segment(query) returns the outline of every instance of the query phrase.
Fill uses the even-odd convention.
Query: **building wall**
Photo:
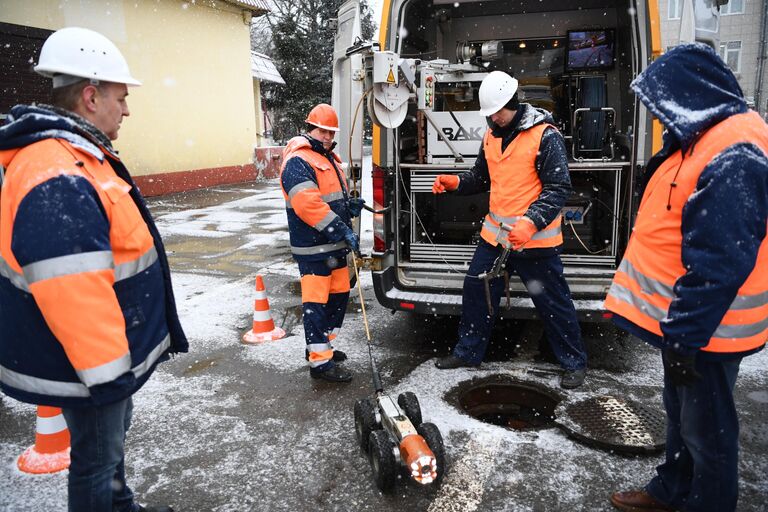
[[[264,135],[265,130],[264,115],[261,103],[261,82],[254,78],[253,83],[254,110],[254,114],[256,122],[256,146],[262,146],[266,145]]]
[[[253,81],[251,76],[249,26],[241,9],[223,2],[166,0],[84,0],[65,2],[57,0],[0,0],[0,21],[53,30],[68,26],[79,26],[96,30],[110,38],[122,51],[134,76],[144,83],[141,87],[131,88],[128,102],[131,114],[124,122],[115,145],[142,189],[147,185],[157,193],[209,184],[212,179],[217,182],[240,181],[253,177],[253,151],[257,138]],[[170,173],[181,173],[174,178],[174,188],[167,189],[160,185],[169,178]],[[206,176],[202,183],[195,183],[195,175]]]
[[[756,95],[758,62],[760,57],[761,23],[765,0],[744,0],[744,14],[720,15],[720,42],[741,41],[741,59],[739,70],[734,72],[748,100],[754,100]],[[678,44],[680,20],[669,20],[669,8],[670,0],[659,0],[661,19],[662,46],[666,48]],[[756,109],[765,114],[768,88],[768,65],[765,65],[763,71],[762,93],[760,101],[761,105],[756,105]]]

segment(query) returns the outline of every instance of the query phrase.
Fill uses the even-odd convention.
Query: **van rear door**
[[[334,46],[332,104],[339,116],[339,131],[336,138],[338,153],[344,162],[349,189],[355,197],[361,193],[359,179],[362,165],[363,107],[357,108],[363,93],[363,81],[358,79],[356,73],[362,73],[362,57],[358,54],[346,56],[346,50],[361,37],[360,6],[359,0],[349,0],[342,5],[338,12],[337,29]],[[353,115],[357,109],[357,116]]]

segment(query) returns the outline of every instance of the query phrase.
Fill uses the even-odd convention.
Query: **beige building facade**
[[[768,0],[731,0],[720,9],[720,54],[735,74],[750,105],[764,115],[768,112],[768,67],[766,63],[766,17],[768,13]],[[682,6],[683,0],[660,0],[661,32],[663,48],[667,48],[678,44]]]
[[[255,179],[254,151],[263,127],[260,118],[260,89],[253,84],[249,29],[252,16],[268,12],[265,0],[222,1],[134,0],[61,2],[57,0],[0,0],[0,32],[10,43],[3,44],[4,60],[15,59],[17,70],[4,64],[0,69],[4,105],[29,101],[24,92],[37,90],[18,81],[20,75],[47,93],[49,82],[41,84],[31,71],[40,46],[50,32],[66,26],[79,26],[99,31],[111,39],[126,57],[133,75],[143,82],[143,86],[130,89],[129,104],[131,114],[123,123],[119,138],[115,144],[145,195],[153,195],[217,184]],[[34,41],[23,34],[37,37]]]

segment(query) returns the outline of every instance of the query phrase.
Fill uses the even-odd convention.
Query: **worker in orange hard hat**
[[[346,355],[331,345],[342,325],[350,290],[346,256],[350,252],[359,253],[359,240],[352,228],[352,218],[359,216],[363,205],[363,199],[350,197],[342,170],[340,157],[333,152],[335,135],[339,130],[338,115],[330,105],[320,103],[311,110],[306,120],[308,132],[290,140],[283,153],[283,166],[281,170],[281,184],[286,202],[291,251],[300,271],[307,358],[309,362],[311,376],[331,382],[350,382],[352,374],[338,364],[346,359]]]

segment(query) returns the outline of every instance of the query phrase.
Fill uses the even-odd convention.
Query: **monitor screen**
[[[614,31],[610,29],[568,31],[568,45],[566,67],[567,71],[584,71],[598,69],[609,69],[614,66],[615,54]]]

